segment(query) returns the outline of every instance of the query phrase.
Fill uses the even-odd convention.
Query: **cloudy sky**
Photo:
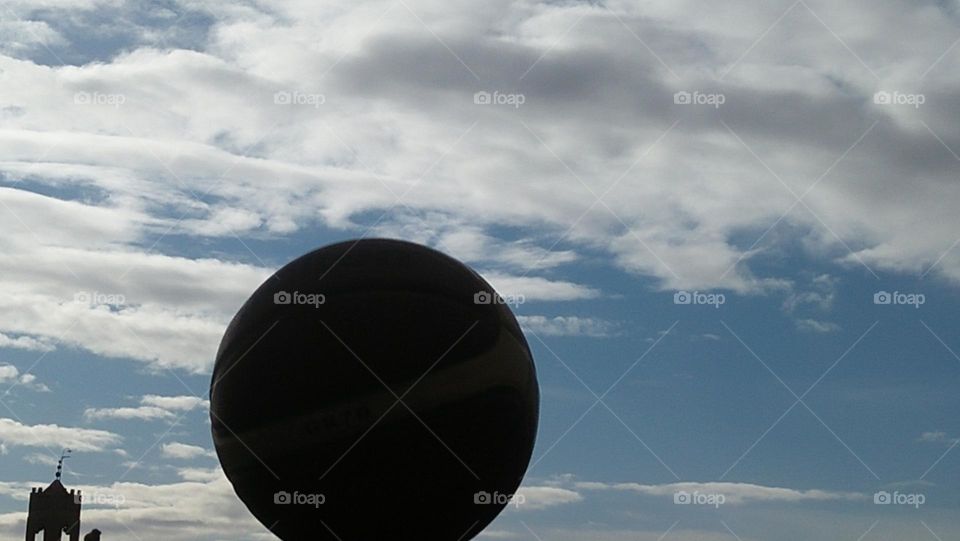
[[[61,447],[73,448],[63,481],[85,491],[84,531],[97,526],[112,540],[271,540],[238,502],[212,454],[205,393],[215,352],[226,323],[250,293],[278,267],[316,246],[357,237],[403,237],[443,250],[475,267],[504,295],[523,301],[517,312],[536,357],[543,395],[541,428],[522,503],[509,508],[482,534],[489,539],[634,541],[955,539],[960,537],[960,355],[960,214],[960,85],[960,14],[956,0],[789,0],[769,2],[449,0],[317,1],[221,0],[5,0],[0,3],[0,375],[0,541],[22,539],[29,487],[49,484]]]

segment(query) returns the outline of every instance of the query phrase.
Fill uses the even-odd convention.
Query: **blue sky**
[[[542,392],[541,429],[519,505],[509,508],[481,535],[490,539],[574,540],[947,539],[959,536],[960,346],[957,336],[960,275],[957,96],[960,27],[953,2],[775,2],[764,6],[678,2],[544,3],[502,0],[483,7],[467,2],[127,2],[120,0],[44,0],[0,6],[0,307],[0,540],[21,539],[30,487],[50,483],[61,447],[73,447],[63,480],[88,494],[83,526],[134,539],[271,539],[235,498],[212,453],[205,399],[213,358],[225,325],[249,294],[276,269],[314,247],[366,235],[414,240],[447,252],[481,272],[504,296],[523,299],[514,308],[535,354]]]

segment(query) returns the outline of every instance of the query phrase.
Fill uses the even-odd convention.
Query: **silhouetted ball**
[[[464,541],[473,537],[494,519],[520,484],[530,459],[537,428],[539,395],[532,355],[515,319],[488,283],[462,263],[424,246],[393,240],[361,240],[332,245],[306,254],[285,266],[258,288],[232,320],[219,347],[211,387],[212,436],[223,468],[241,500],[262,523],[284,540],[359,541]]]

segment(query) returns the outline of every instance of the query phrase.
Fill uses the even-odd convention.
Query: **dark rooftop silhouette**
[[[59,459],[54,481],[45,489],[33,488],[30,495],[25,537],[25,541],[34,541],[38,533],[43,532],[43,541],[60,541],[65,532],[71,541],[79,541],[80,531],[80,518],[82,499],[81,491],[72,489],[68,491],[61,481],[62,475],[63,461],[70,456],[71,450],[66,448]],[[84,541],[99,541],[101,532],[96,529],[84,537]]]

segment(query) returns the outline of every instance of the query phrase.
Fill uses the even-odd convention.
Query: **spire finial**
[[[58,462],[56,474],[55,476],[56,480],[60,480],[62,476],[62,472],[63,462],[66,458],[69,458],[72,451],[71,449],[64,449],[61,454],[60,458]]]

